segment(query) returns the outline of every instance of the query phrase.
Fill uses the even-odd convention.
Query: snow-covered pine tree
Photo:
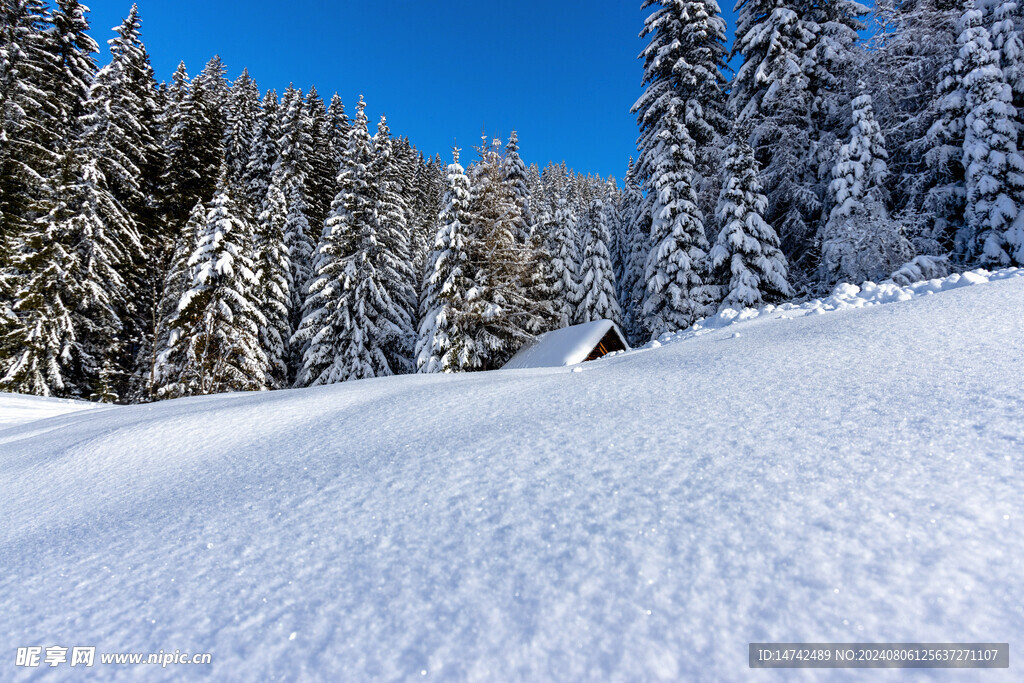
[[[94,161],[82,161],[69,150],[56,183],[51,212],[37,220],[34,231],[28,235],[18,268],[27,275],[15,301],[18,323],[3,344],[9,350],[16,350],[1,386],[19,392],[115,400],[113,369],[123,341],[119,311],[124,310],[125,284],[116,267],[125,260],[125,250],[139,247],[138,242],[126,245],[119,240],[134,233],[120,205],[112,198]]]
[[[284,229],[285,242],[291,267],[291,295],[290,313],[293,329],[297,329],[301,321],[306,289],[311,276],[312,257],[315,247],[312,228],[308,219],[308,207],[305,192],[312,149],[312,144],[302,92],[290,86],[283,95],[280,123],[280,135],[277,145],[279,152],[271,173],[271,185],[276,185],[287,201],[287,217]]]
[[[993,21],[991,29],[991,38],[993,46],[998,52],[1000,65],[1005,82],[1012,88],[1012,103],[1017,113],[1018,137],[1024,122],[1020,120],[1024,109],[1024,39],[1021,34],[1021,23],[1024,23],[1024,19],[1021,15],[1020,3],[1015,0],[998,0],[993,9]]]
[[[74,396],[83,394],[83,388],[76,385],[70,375],[81,354],[73,313],[75,304],[81,297],[77,276],[80,266],[70,235],[64,232],[68,227],[64,221],[40,219],[40,224],[24,237],[24,247],[18,255],[16,266],[27,274],[15,294],[12,319],[5,328],[0,343],[0,391],[48,396]]]
[[[962,104],[956,104],[946,112],[950,126],[929,137],[928,132],[941,116],[942,98],[937,95],[943,69],[956,54],[956,0],[876,0],[874,8],[872,34],[866,52],[871,56],[858,71],[869,87],[876,116],[886,135],[892,181],[890,189],[893,218],[903,224],[908,237],[919,254],[937,254],[952,248],[950,221],[960,222],[963,212],[963,177],[960,165],[963,117]]]
[[[7,272],[0,285],[5,281],[13,285],[11,260],[17,252],[22,236],[33,228],[34,221],[49,210],[42,202],[46,194],[43,180],[55,172],[60,163],[52,133],[59,123],[54,114],[51,89],[54,73],[57,67],[48,37],[52,29],[45,4],[40,0],[13,0],[0,5],[0,130],[0,271]]]
[[[714,281],[722,283],[721,308],[740,310],[746,307],[756,308],[768,302],[791,296],[793,292],[788,282],[786,260],[780,249],[778,235],[763,219],[767,206],[767,197],[763,194],[753,150],[746,141],[746,135],[741,133],[726,150],[723,172],[723,185],[716,214],[722,229],[709,255],[715,272]]]
[[[124,383],[116,389],[122,396],[133,398],[144,384],[145,359],[151,355],[155,311],[167,256],[171,248],[171,238],[158,208],[158,197],[163,195],[160,177],[165,155],[158,143],[161,116],[153,70],[140,36],[141,19],[134,4],[127,17],[115,30],[116,36],[109,41],[111,61],[95,75],[81,121],[81,135],[77,153],[84,169],[95,163],[95,179],[103,185],[98,191],[110,194],[124,220],[108,220],[108,236],[126,248],[116,266],[126,288],[118,314],[123,325],[121,353],[109,374],[117,375]],[[101,202],[97,206],[108,207],[112,205]]]
[[[53,80],[51,103],[56,109],[57,128],[54,132],[59,149],[68,149],[73,143],[79,131],[80,120],[84,113],[90,85],[97,72],[97,65],[94,55],[98,53],[99,47],[89,34],[88,9],[76,0],[56,0],[56,6],[52,14],[53,28],[50,37],[50,44],[55,56],[56,76]]]
[[[225,157],[233,196],[237,198],[237,204],[253,219],[259,212],[260,204],[254,204],[248,201],[246,177],[251,155],[254,146],[260,107],[260,94],[258,86],[245,68],[238,78],[232,84],[228,98],[228,109],[226,117],[225,140]]]
[[[388,308],[382,310],[382,321],[377,324],[396,332],[380,340],[390,368],[396,374],[406,374],[415,371],[414,349],[416,333],[415,324],[418,317],[418,300],[415,282],[418,277],[413,270],[410,248],[409,208],[405,196],[407,180],[402,168],[402,159],[397,153],[395,141],[391,137],[385,116],[382,116],[373,139],[373,158],[367,170],[374,183],[370,190],[374,193],[377,249],[381,258],[381,284],[387,291],[390,299],[399,310]]]
[[[410,244],[412,271],[415,278],[414,287],[421,308],[426,294],[424,276],[432,250],[438,227],[438,217],[442,209],[441,200],[445,191],[444,178],[432,161],[425,160],[421,155],[417,155],[415,174],[412,180],[410,208],[412,217],[410,225]],[[418,315],[413,318],[418,319]]]
[[[91,86],[84,121],[85,145],[96,160],[112,195],[133,216],[150,216],[152,209],[152,199],[163,157],[156,140],[156,128],[159,109],[156,99],[156,85],[148,55],[140,37],[141,22],[137,6],[133,5],[128,16],[116,30],[117,36],[110,40],[111,61],[98,72]],[[147,240],[150,232],[159,228],[146,222],[140,221],[140,234]]]
[[[548,241],[547,249],[551,256],[549,287],[554,319],[552,325],[555,329],[569,326],[574,319],[577,305],[582,297],[580,278],[581,255],[579,251],[578,226],[578,217],[572,206],[572,182],[564,165],[546,168],[552,194],[552,205],[544,217],[550,221],[542,226]]]
[[[535,225],[535,219],[530,203],[530,195],[526,181],[527,169],[519,154],[519,144],[517,132],[513,130],[505,147],[505,155],[503,161],[503,169],[505,182],[511,187],[518,212],[516,229],[518,238],[525,244]]]
[[[964,158],[966,196],[965,236],[960,242],[966,250],[961,256],[968,264],[978,258],[986,265],[1007,266],[1016,263],[1024,263],[1024,217],[1020,210],[1020,202],[1024,194],[1024,161],[1018,153],[1016,115],[1012,102],[1012,91],[999,67],[999,54],[992,44],[988,30],[982,24],[982,14],[969,0],[962,19],[959,57],[963,67],[967,114],[965,119]]]
[[[488,148],[485,139],[479,150],[481,158],[473,168],[470,180],[471,239],[467,245],[477,287],[469,296],[470,314],[474,321],[474,345],[477,367],[486,370],[500,368],[524,343],[532,338],[533,332],[544,325],[544,319],[530,299],[526,284],[526,272],[529,262],[526,246],[517,239],[516,226],[521,222],[512,187],[505,182],[500,140],[494,139]]]
[[[192,285],[181,299],[167,350],[161,357],[158,371],[159,397],[164,398],[238,391],[254,391],[263,389],[267,371],[267,357],[260,345],[259,328],[264,322],[255,301],[256,280],[253,263],[249,255],[252,245],[251,229],[240,216],[228,193],[225,169],[221,176],[204,225],[198,236],[196,248],[188,262],[193,274]]]
[[[931,225],[931,237],[942,250],[962,255],[967,253],[968,249],[964,217],[966,197],[963,149],[967,112],[967,98],[964,84],[965,64],[959,55],[959,47],[955,42],[949,52],[949,59],[940,68],[929,129],[919,149],[923,150],[927,165],[923,206]]]
[[[146,396],[150,399],[157,398],[158,385],[157,376],[159,359],[167,354],[170,348],[170,338],[178,317],[178,306],[184,296],[193,286],[194,269],[189,262],[196,249],[199,236],[206,224],[207,211],[203,203],[197,203],[191,212],[176,241],[164,280],[160,301],[157,308],[157,323],[149,363],[149,371],[146,387]]]
[[[622,250],[622,271],[617,288],[620,296],[620,307],[623,317],[623,331],[630,343],[637,344],[644,338],[642,307],[645,284],[646,261],[650,251],[650,217],[646,211],[646,204],[639,181],[636,174],[634,161],[631,157],[625,178],[622,199],[622,237],[619,242]]]
[[[422,373],[450,373],[474,370],[475,343],[468,315],[468,299],[475,286],[468,252],[470,184],[469,179],[459,161],[460,150],[456,147],[453,151],[453,161],[447,168],[448,188],[443,199],[444,208],[439,216],[439,228],[435,239],[426,277],[425,293],[416,351],[418,371]]]
[[[334,201],[315,255],[313,275],[306,299],[303,318],[292,344],[303,349],[303,362],[297,378],[297,386],[313,386],[395,374],[385,351],[394,338],[407,334],[412,321],[393,322],[404,314],[404,307],[393,298],[390,285],[400,280],[394,265],[394,253],[381,248],[376,210],[376,179],[371,176],[374,155],[365,112],[365,102],[360,98],[355,122],[349,137],[349,147],[338,179],[340,190]]]
[[[886,204],[885,181],[887,174],[885,139],[873,114],[871,97],[863,93],[853,100],[853,123],[849,141],[841,146],[833,172],[833,179],[830,188],[834,198],[834,205],[821,232],[822,253],[820,282],[827,287],[841,281],[857,283],[867,280],[878,280],[893,272],[914,255],[899,225],[890,218]]]
[[[297,354],[293,353],[290,344],[293,329],[290,315],[291,299],[291,262],[285,242],[285,232],[289,217],[287,201],[281,189],[272,183],[267,192],[262,211],[257,221],[255,239],[256,299],[264,320],[260,325],[259,338],[268,362],[266,385],[273,390],[290,387]]]
[[[269,90],[264,96],[261,109],[257,113],[253,135],[252,146],[249,152],[244,181],[247,201],[252,207],[261,207],[270,185],[274,164],[278,156],[278,142],[280,135],[278,123],[279,107],[276,90]]]
[[[339,95],[335,93],[332,98],[328,110],[329,124],[329,144],[333,157],[335,171],[339,168],[347,152],[348,136],[352,126],[351,122],[346,114],[343,102]]]
[[[617,212],[614,201],[614,185],[610,180],[606,193],[596,192],[592,200],[588,230],[584,240],[583,259],[581,274],[581,287],[583,295],[576,312],[576,322],[581,323],[604,319],[609,319],[621,326],[621,313],[615,289],[615,277],[610,254],[607,246],[611,239],[611,229],[617,221]]]
[[[526,263],[522,283],[523,293],[536,314],[535,323],[528,331],[534,335],[548,330],[554,323],[554,314],[551,302],[550,284],[552,280],[551,267],[551,256],[547,248],[547,241],[540,227],[539,219],[533,209],[533,194],[529,186],[529,172],[519,154],[519,144],[517,132],[513,130],[506,145],[503,166],[504,183],[510,188],[517,209],[513,215],[516,222],[516,237],[525,250]],[[534,167],[535,182],[540,182],[539,174]]]
[[[637,175],[644,180],[647,191],[647,213],[652,217],[651,234],[652,248],[646,266],[643,314],[646,333],[654,338],[665,332],[684,329],[711,311],[712,294],[705,280],[708,245],[697,200],[695,180],[697,143],[694,136],[708,134],[714,127],[704,116],[712,101],[723,99],[720,74],[724,63],[724,24],[715,1],[648,0],[643,6],[657,8],[648,17],[640,37],[650,39],[643,53],[645,92],[634,106],[641,132],[638,147]]]
[[[821,181],[831,165],[828,152],[837,138],[837,125],[846,120],[842,76],[850,72],[859,55],[856,48],[857,32],[865,28],[859,18],[869,13],[864,5],[848,0],[832,0],[812,6],[795,0],[742,0],[738,5],[737,29],[733,52],[744,57],[730,90],[730,109],[739,122],[751,125],[751,141],[769,199],[766,221],[777,228],[792,269],[791,277],[803,287],[813,283],[819,257],[815,239],[827,192],[827,183]]]
[[[174,77],[175,87],[178,97],[185,90],[181,102],[169,115],[168,163],[164,178],[167,195],[166,212],[170,226],[181,226],[196,202],[209,202],[215,191],[221,165],[225,158],[226,150],[227,111],[219,108],[228,101],[229,92],[225,78],[223,65],[216,56],[186,87],[187,76],[184,72],[184,65],[180,65]]]
[[[304,191],[307,207],[307,216],[310,226],[316,226],[318,232],[330,211],[333,198],[336,193],[336,181],[338,169],[338,163],[332,144],[333,133],[331,120],[324,102],[314,86],[305,97],[305,127],[309,136],[309,144]]]

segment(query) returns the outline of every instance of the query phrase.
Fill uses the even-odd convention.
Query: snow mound
[[[996,271],[979,269],[959,274],[901,285],[892,280],[876,283],[868,281],[859,286],[846,283],[839,283],[828,298],[815,299],[799,304],[768,305],[758,309],[746,308],[740,311],[727,308],[708,318],[702,319],[686,330],[680,332],[664,334],[643,348],[655,348],[666,344],[684,341],[717,330],[737,324],[758,319],[791,319],[809,315],[815,315],[911,300],[918,297],[994,281],[1024,277],[1024,268],[1009,268]],[[916,260],[896,273],[907,279],[921,268],[910,269]]]
[[[9,394],[0,392],[0,430],[10,427],[52,417],[80,411],[96,409],[98,404],[81,401]]]
[[[844,289],[819,305],[847,305],[839,313],[773,321],[778,309],[734,330],[578,366],[452,376],[405,376],[297,391],[205,397],[71,414],[0,431],[0,647],[2,679],[37,677],[43,670],[12,667],[16,647],[95,645],[99,652],[211,652],[210,680],[709,680],[782,679],[747,669],[748,642],[1009,642],[1012,652],[1024,647],[1024,466],[1024,277],[974,274],[956,281],[980,286],[922,285],[941,294],[909,298],[883,285]],[[153,668],[97,664],[93,674],[104,679],[154,677]],[[196,666],[171,666],[160,678],[196,678]],[[1009,680],[1012,670],[986,672],[985,680]],[[856,672],[832,671],[827,677],[864,678]]]

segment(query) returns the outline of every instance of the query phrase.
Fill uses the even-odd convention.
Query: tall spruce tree
[[[737,120],[751,126],[751,141],[768,192],[769,206],[765,219],[777,228],[793,271],[792,275],[802,288],[813,284],[820,256],[815,238],[818,222],[826,203],[827,183],[822,181],[833,163],[829,153],[837,137],[838,124],[844,122],[847,103],[842,75],[851,71],[857,60],[857,32],[865,29],[860,19],[869,12],[865,6],[850,0],[829,0],[812,6],[795,0],[742,0],[738,3],[737,32],[732,54],[744,56],[730,90],[730,108]]]
[[[48,39],[50,22],[44,3],[39,0],[11,0],[0,5],[0,146],[0,295],[7,299],[16,285],[13,273],[13,262],[21,244],[37,218],[47,213],[45,180],[61,165],[53,143],[52,131],[58,124],[50,90],[57,65]]]
[[[582,296],[579,271],[581,263],[578,236],[578,219],[572,205],[571,182],[567,170],[563,167],[553,166],[546,170],[551,189],[551,206],[544,216],[542,227],[547,238],[547,249],[551,256],[549,287],[554,318],[553,323],[554,328],[562,328],[571,324],[575,316],[576,307]]]
[[[468,299],[475,286],[469,255],[469,216],[470,184],[469,179],[459,161],[460,150],[456,146],[453,150],[453,160],[447,170],[448,188],[443,199],[444,207],[439,217],[439,228],[435,239],[426,277],[425,295],[416,352],[418,371],[422,373],[449,373],[469,371],[475,369],[474,361],[477,356],[468,309]]]
[[[309,136],[309,145],[304,190],[307,206],[307,218],[311,226],[317,226],[317,233],[326,219],[336,192],[336,183],[338,163],[333,146],[335,133],[332,129],[332,122],[324,102],[313,86],[305,97],[305,126]]]
[[[51,49],[55,56],[56,73],[52,83],[52,104],[56,109],[57,127],[54,132],[57,140],[57,148],[65,150],[71,146],[79,133],[80,121],[84,113],[90,85],[97,72],[97,65],[94,55],[99,52],[99,47],[89,34],[88,9],[76,0],[56,0],[56,7],[52,14],[53,29],[50,38]]]
[[[285,243],[291,267],[291,295],[290,313],[293,329],[297,329],[301,320],[306,289],[310,280],[312,256],[315,247],[306,194],[310,159],[312,152],[312,140],[309,129],[309,121],[301,91],[291,87],[283,94],[280,124],[280,136],[277,145],[279,152],[271,173],[270,184],[276,186],[285,198],[287,205],[286,222],[284,228]]]
[[[291,279],[292,272],[290,259],[285,241],[285,232],[288,221],[288,206],[283,191],[272,183],[267,192],[262,211],[257,221],[255,239],[256,299],[264,320],[260,323],[259,334],[261,345],[267,356],[267,384],[269,388],[278,389],[288,387],[292,381],[295,354],[291,350],[290,342],[293,331],[290,314],[292,284]]]
[[[822,243],[821,284],[827,287],[839,281],[858,282],[879,279],[895,271],[912,256],[911,248],[899,225],[890,218],[886,202],[887,154],[884,137],[874,117],[870,95],[862,94],[853,100],[853,123],[849,141],[841,146],[832,174],[833,180],[830,187],[835,201],[829,216],[822,228],[820,238]]]
[[[474,347],[477,367],[486,370],[500,368],[544,323],[543,315],[531,300],[525,284],[529,260],[525,245],[517,239],[517,227],[522,221],[512,187],[505,179],[500,140],[494,139],[488,148],[485,139],[480,148],[480,158],[472,170],[470,188],[471,240],[467,246],[477,288],[468,295],[470,314],[474,321]]]
[[[274,164],[279,154],[278,143],[280,135],[278,121],[278,101],[276,91],[270,89],[264,96],[260,110],[256,113],[252,144],[249,154],[244,176],[245,196],[249,205],[255,208],[262,206],[271,182]]]
[[[577,309],[576,318],[578,323],[607,319],[621,325],[621,314],[615,288],[615,277],[608,245],[611,240],[611,230],[617,222],[617,214],[612,185],[605,193],[597,192],[593,198],[591,212],[592,216],[584,242],[581,282],[583,296]]]
[[[376,247],[383,258],[382,283],[395,307],[381,311],[388,327],[396,331],[381,342],[391,370],[398,375],[414,371],[415,323],[418,317],[418,300],[415,283],[416,275],[412,268],[408,203],[404,195],[408,179],[403,178],[402,159],[396,152],[397,148],[386,122],[386,117],[382,116],[373,140],[373,158],[367,170],[374,183],[373,190],[375,205],[373,214],[376,224]]]
[[[393,368],[387,352],[397,339],[407,335],[412,322],[404,318],[403,304],[395,299],[394,283],[400,282],[395,253],[381,241],[380,226],[377,216],[377,179],[371,175],[375,166],[372,140],[369,135],[364,101],[360,97],[355,123],[349,137],[349,146],[339,178],[340,190],[334,201],[315,255],[313,276],[305,302],[303,319],[292,341],[305,352],[297,380],[299,386],[324,385],[365,378],[393,375],[399,368]]]
[[[228,98],[225,134],[225,158],[233,196],[237,197],[237,202],[252,219],[259,213],[260,205],[250,202],[247,192],[247,173],[250,161],[250,156],[254,147],[260,108],[260,95],[259,88],[246,69],[232,84]]]
[[[1012,91],[999,67],[999,54],[992,44],[988,30],[982,24],[982,13],[969,1],[962,22],[959,57],[963,64],[963,89],[966,94],[966,110],[964,144],[965,185],[966,189],[965,259],[969,262],[979,259],[987,265],[1006,266],[1024,261],[1024,218],[1021,214],[1019,202],[1024,195],[1024,162],[1017,150],[1017,113],[1012,104]]]
[[[166,352],[162,355],[158,372],[159,396],[163,398],[237,391],[253,391],[263,389],[267,371],[267,359],[259,341],[259,327],[264,322],[255,301],[256,280],[253,263],[249,255],[252,245],[251,227],[240,217],[228,192],[225,168],[188,264],[193,274],[191,286],[182,296]]]
[[[685,328],[710,311],[711,294],[706,282],[706,254],[708,246],[696,191],[697,140],[715,129],[706,115],[723,97],[720,74],[724,64],[724,24],[715,1],[648,0],[643,7],[654,7],[640,36],[650,40],[643,52],[645,92],[634,106],[641,132],[637,173],[647,188],[647,213],[652,217],[651,236],[653,248],[646,263],[646,288],[643,311],[645,328],[650,337]]]
[[[159,362],[161,358],[165,358],[170,350],[171,336],[177,322],[179,305],[185,295],[193,285],[194,269],[190,262],[198,243],[199,235],[205,230],[207,211],[203,203],[196,203],[180,233],[170,260],[163,284],[160,301],[157,308],[157,321],[146,386],[146,396],[150,399],[157,399],[159,387],[158,380]]]
[[[786,260],[780,249],[778,235],[763,219],[768,201],[762,191],[756,161],[744,134],[740,134],[734,142],[726,149],[722,188],[717,211],[721,230],[709,257],[716,272],[713,280],[722,283],[721,308],[740,310],[746,307],[756,308],[768,302],[791,296],[793,292],[788,282]]]

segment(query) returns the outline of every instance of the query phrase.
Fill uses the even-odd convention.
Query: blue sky
[[[505,139],[511,129],[517,128],[526,162],[565,161],[579,172],[621,177],[635,148],[636,124],[629,110],[640,93],[641,63],[635,58],[644,45],[637,37],[645,19],[640,0],[391,0],[387,1],[253,0],[246,2],[208,0],[139,0],[143,36],[159,80],[168,80],[178,62],[184,60],[192,76],[215,54],[220,54],[233,78],[246,66],[262,88],[282,89],[292,82],[306,91],[313,83],[326,99],[338,91],[350,113],[360,93],[365,96],[372,121],[386,112],[392,132],[408,136],[422,151],[448,159],[454,139],[468,153],[478,144],[482,130]],[[105,50],[110,31],[129,10],[130,0],[85,0],[92,10],[93,35]]]

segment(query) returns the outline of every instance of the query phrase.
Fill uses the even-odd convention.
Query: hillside
[[[455,678],[477,680],[734,679],[747,676],[747,644],[752,641],[1009,641],[1012,652],[1024,645],[1024,495],[1024,269],[881,292],[874,290],[728,320],[721,318],[650,347],[571,368],[369,380],[316,389],[206,397],[0,422],[0,652],[26,645],[96,645],[101,652],[209,651],[215,680]],[[139,667],[106,665],[101,676],[139,676]],[[0,414],[13,402],[34,400],[3,395]],[[162,670],[165,677],[190,674],[181,666]]]

